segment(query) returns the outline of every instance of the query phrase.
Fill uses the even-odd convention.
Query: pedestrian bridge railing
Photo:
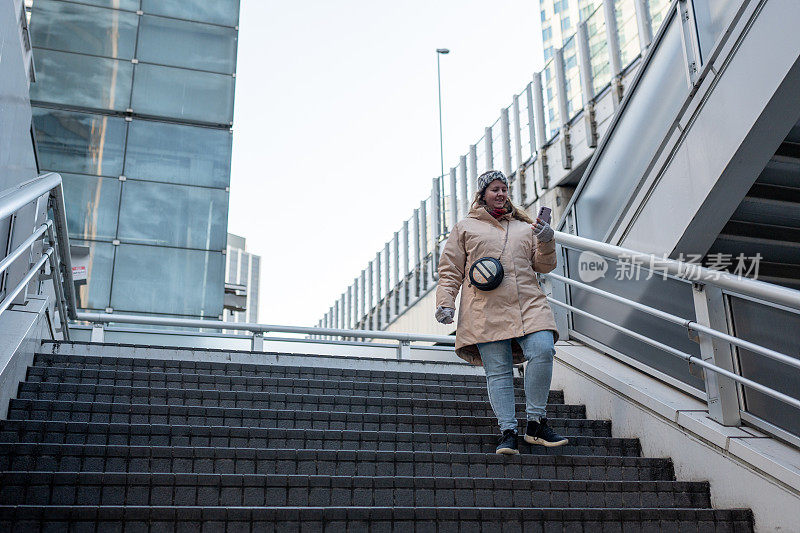
[[[800,446],[800,291],[701,266],[697,263],[660,257],[561,232],[556,232],[558,263],[556,270],[543,276],[543,287],[553,308],[561,337],[581,341],[598,349],[707,402],[711,418],[727,426],[739,426],[744,421]]]
[[[25,304],[28,294],[39,294],[38,284],[47,279],[52,279],[63,337],[69,339],[69,319],[76,317],[74,290],[61,175],[49,173],[0,193],[0,234],[7,235],[8,243],[7,253],[0,261],[0,316],[13,304]],[[51,210],[52,219],[48,216]]]

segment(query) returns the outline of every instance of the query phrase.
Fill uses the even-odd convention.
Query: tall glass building
[[[90,310],[218,318],[222,316],[239,6],[239,0],[34,0],[30,25],[38,81],[30,87],[40,170],[63,174],[70,237],[76,246],[76,261],[86,266],[87,283],[79,288],[80,307]]]

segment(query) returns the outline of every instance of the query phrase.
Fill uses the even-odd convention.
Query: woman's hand
[[[435,317],[437,321],[443,324],[449,324],[453,322],[453,320],[455,309],[453,308],[439,306],[436,310]]]
[[[539,242],[548,242],[554,238],[554,231],[548,223],[544,221],[541,218],[537,218],[535,224],[532,226],[534,234]]]

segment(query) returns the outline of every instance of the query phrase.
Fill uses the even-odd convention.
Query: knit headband
[[[500,171],[496,170],[489,170],[480,175],[477,179],[477,188],[478,192],[482,194],[491,182],[495,180],[498,180],[502,182],[508,187],[508,181],[504,174]]]

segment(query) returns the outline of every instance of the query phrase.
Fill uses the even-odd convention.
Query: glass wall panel
[[[663,275],[643,268],[629,268],[632,264],[606,259],[607,269],[605,275],[588,283],[594,287],[687,319],[696,320],[691,284],[672,278],[663,279]],[[568,287],[573,306],[694,356],[700,357],[699,345],[688,338],[686,328],[633,309],[628,306],[593,294],[575,287]],[[704,380],[690,372],[688,364],[682,359],[602,324],[590,318],[573,313],[572,319],[575,330],[625,355],[643,363],[699,390],[705,390]],[[568,265],[569,277],[580,282],[579,264],[581,253],[575,250],[568,250]],[[590,253],[590,260],[602,259]]]
[[[229,130],[214,129],[142,120],[133,120],[130,124],[124,175],[133,178],[182,184],[189,184],[223,188],[229,186],[230,178],[232,136]]]
[[[685,78],[685,64],[683,56],[681,28],[676,19],[672,18],[660,44],[653,50],[653,54],[637,85],[627,93],[627,106],[616,124],[613,134],[601,153],[595,153],[596,161],[579,197],[574,205],[579,236],[602,241],[615,223],[637,182],[643,178],[651,161],[656,155],[688,93],[687,84],[675,82]]]
[[[118,238],[123,241],[145,244],[221,250],[226,246],[226,236],[228,193],[223,190],[129,180],[123,185]]]
[[[740,338],[796,358],[800,360],[800,336],[786,332],[797,332],[800,328],[800,312],[770,307],[760,303],[742,298],[730,296],[730,305],[736,336]],[[740,375],[800,400],[800,371],[785,364],[744,349],[738,348]],[[800,410],[762,393],[743,386],[746,410],[751,413],[795,435],[800,436]]]
[[[33,7],[30,30],[33,46],[72,52],[127,59],[133,59],[135,50],[137,25],[139,17],[134,13],[51,0],[36,0]],[[39,65],[37,57],[37,75]]]
[[[30,96],[33,100],[90,108],[123,111],[129,108],[133,66],[130,61],[105,58],[40,49],[34,49],[37,81],[31,85]]]
[[[671,0],[649,0],[648,5],[653,33],[654,35],[658,31],[666,16],[667,11],[671,4]]]
[[[70,244],[77,247],[88,247],[88,258],[82,260],[81,265],[85,263],[88,283],[79,284],[77,294],[78,298],[77,307],[85,309],[98,309],[103,310],[108,307],[109,302],[115,245],[108,243],[74,240]],[[74,267],[77,263],[78,252],[73,249]]]
[[[238,26],[239,10],[239,0],[142,0],[142,10],[146,13],[202,22],[206,22],[228,26]]]
[[[605,21],[603,11],[598,9],[586,20],[589,45],[590,62],[591,68],[594,93],[592,97],[596,96],[611,80],[611,72]]]
[[[120,181],[116,178],[108,178],[75,174],[62,173],[63,185],[67,215],[68,228],[70,237],[94,240],[113,240],[116,236],[120,191]]]
[[[742,0],[734,0],[723,2],[716,0],[693,0],[699,42],[701,50],[702,62],[705,63],[713,50],[718,40],[729,25],[742,3]]]
[[[115,311],[124,311],[217,317],[222,314],[224,271],[224,255],[220,252],[215,252],[126,244],[117,247],[117,259],[114,272],[111,304]]]
[[[623,68],[627,67],[630,63],[634,61],[640,52],[640,45],[638,37],[638,25],[633,0],[615,0],[615,9],[617,24],[621,63]]]
[[[80,3],[112,8],[131,11],[137,11],[140,7],[140,0],[80,0]],[[38,0],[33,3],[36,4]]]
[[[232,121],[234,80],[232,76],[145,64],[138,64],[135,75],[132,107],[137,113],[200,121],[219,124],[228,124]]]
[[[568,39],[563,48],[565,80],[565,85],[567,100],[567,120],[571,119],[578,111],[582,109],[584,101],[581,88],[580,70],[578,65],[577,56],[577,45],[574,36]],[[592,95],[587,95],[587,101]]]
[[[141,61],[231,74],[235,71],[237,39],[237,31],[230,28],[152,16],[143,16],[140,24],[137,56]]]
[[[126,133],[126,124],[123,118],[33,107],[33,117],[36,134],[40,167],[44,170],[61,171],[97,175],[117,176],[121,175]]]

